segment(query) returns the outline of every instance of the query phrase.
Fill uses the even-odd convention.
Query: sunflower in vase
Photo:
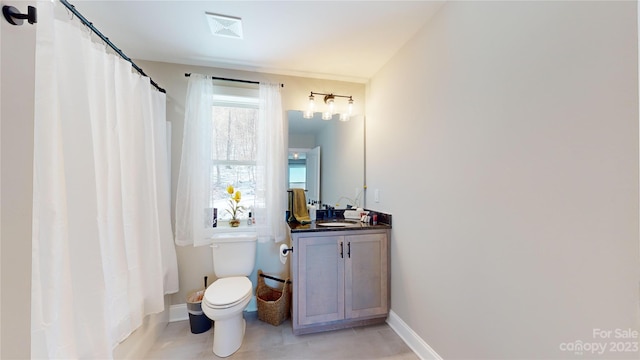
[[[228,201],[231,209],[225,209],[231,216],[231,220],[229,220],[229,225],[232,227],[238,227],[240,223],[238,216],[246,209],[238,203],[241,201],[241,191],[236,191],[232,185],[227,186],[227,192],[230,196],[230,199]]]

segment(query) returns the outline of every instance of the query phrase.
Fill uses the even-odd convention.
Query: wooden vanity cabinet
[[[293,250],[291,261],[291,271],[293,282],[292,320],[294,334],[299,334],[330,330],[385,321],[389,308],[389,254],[388,250],[389,230],[368,230],[350,231],[338,231],[291,233]]]

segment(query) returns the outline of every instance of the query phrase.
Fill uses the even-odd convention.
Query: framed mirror
[[[307,199],[344,209],[347,205],[364,207],[365,157],[364,153],[365,147],[364,138],[365,120],[363,115],[354,116],[348,121],[340,121],[337,115],[330,120],[322,120],[322,113],[315,113],[313,118],[307,119],[303,117],[303,112],[298,110],[287,111],[288,123],[289,165],[286,173],[290,188],[303,188],[307,190]]]

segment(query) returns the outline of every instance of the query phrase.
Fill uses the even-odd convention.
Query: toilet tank
[[[257,233],[229,233],[227,234],[221,234],[214,236],[212,245],[213,261],[213,267],[215,275],[219,278],[235,276],[249,276],[252,272],[255,266],[257,241]]]

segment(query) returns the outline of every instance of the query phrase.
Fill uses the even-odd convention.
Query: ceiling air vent
[[[231,38],[241,39],[243,38],[241,18],[233,17],[222,15],[210,13],[205,13],[207,18],[212,34],[216,36],[226,37]]]

